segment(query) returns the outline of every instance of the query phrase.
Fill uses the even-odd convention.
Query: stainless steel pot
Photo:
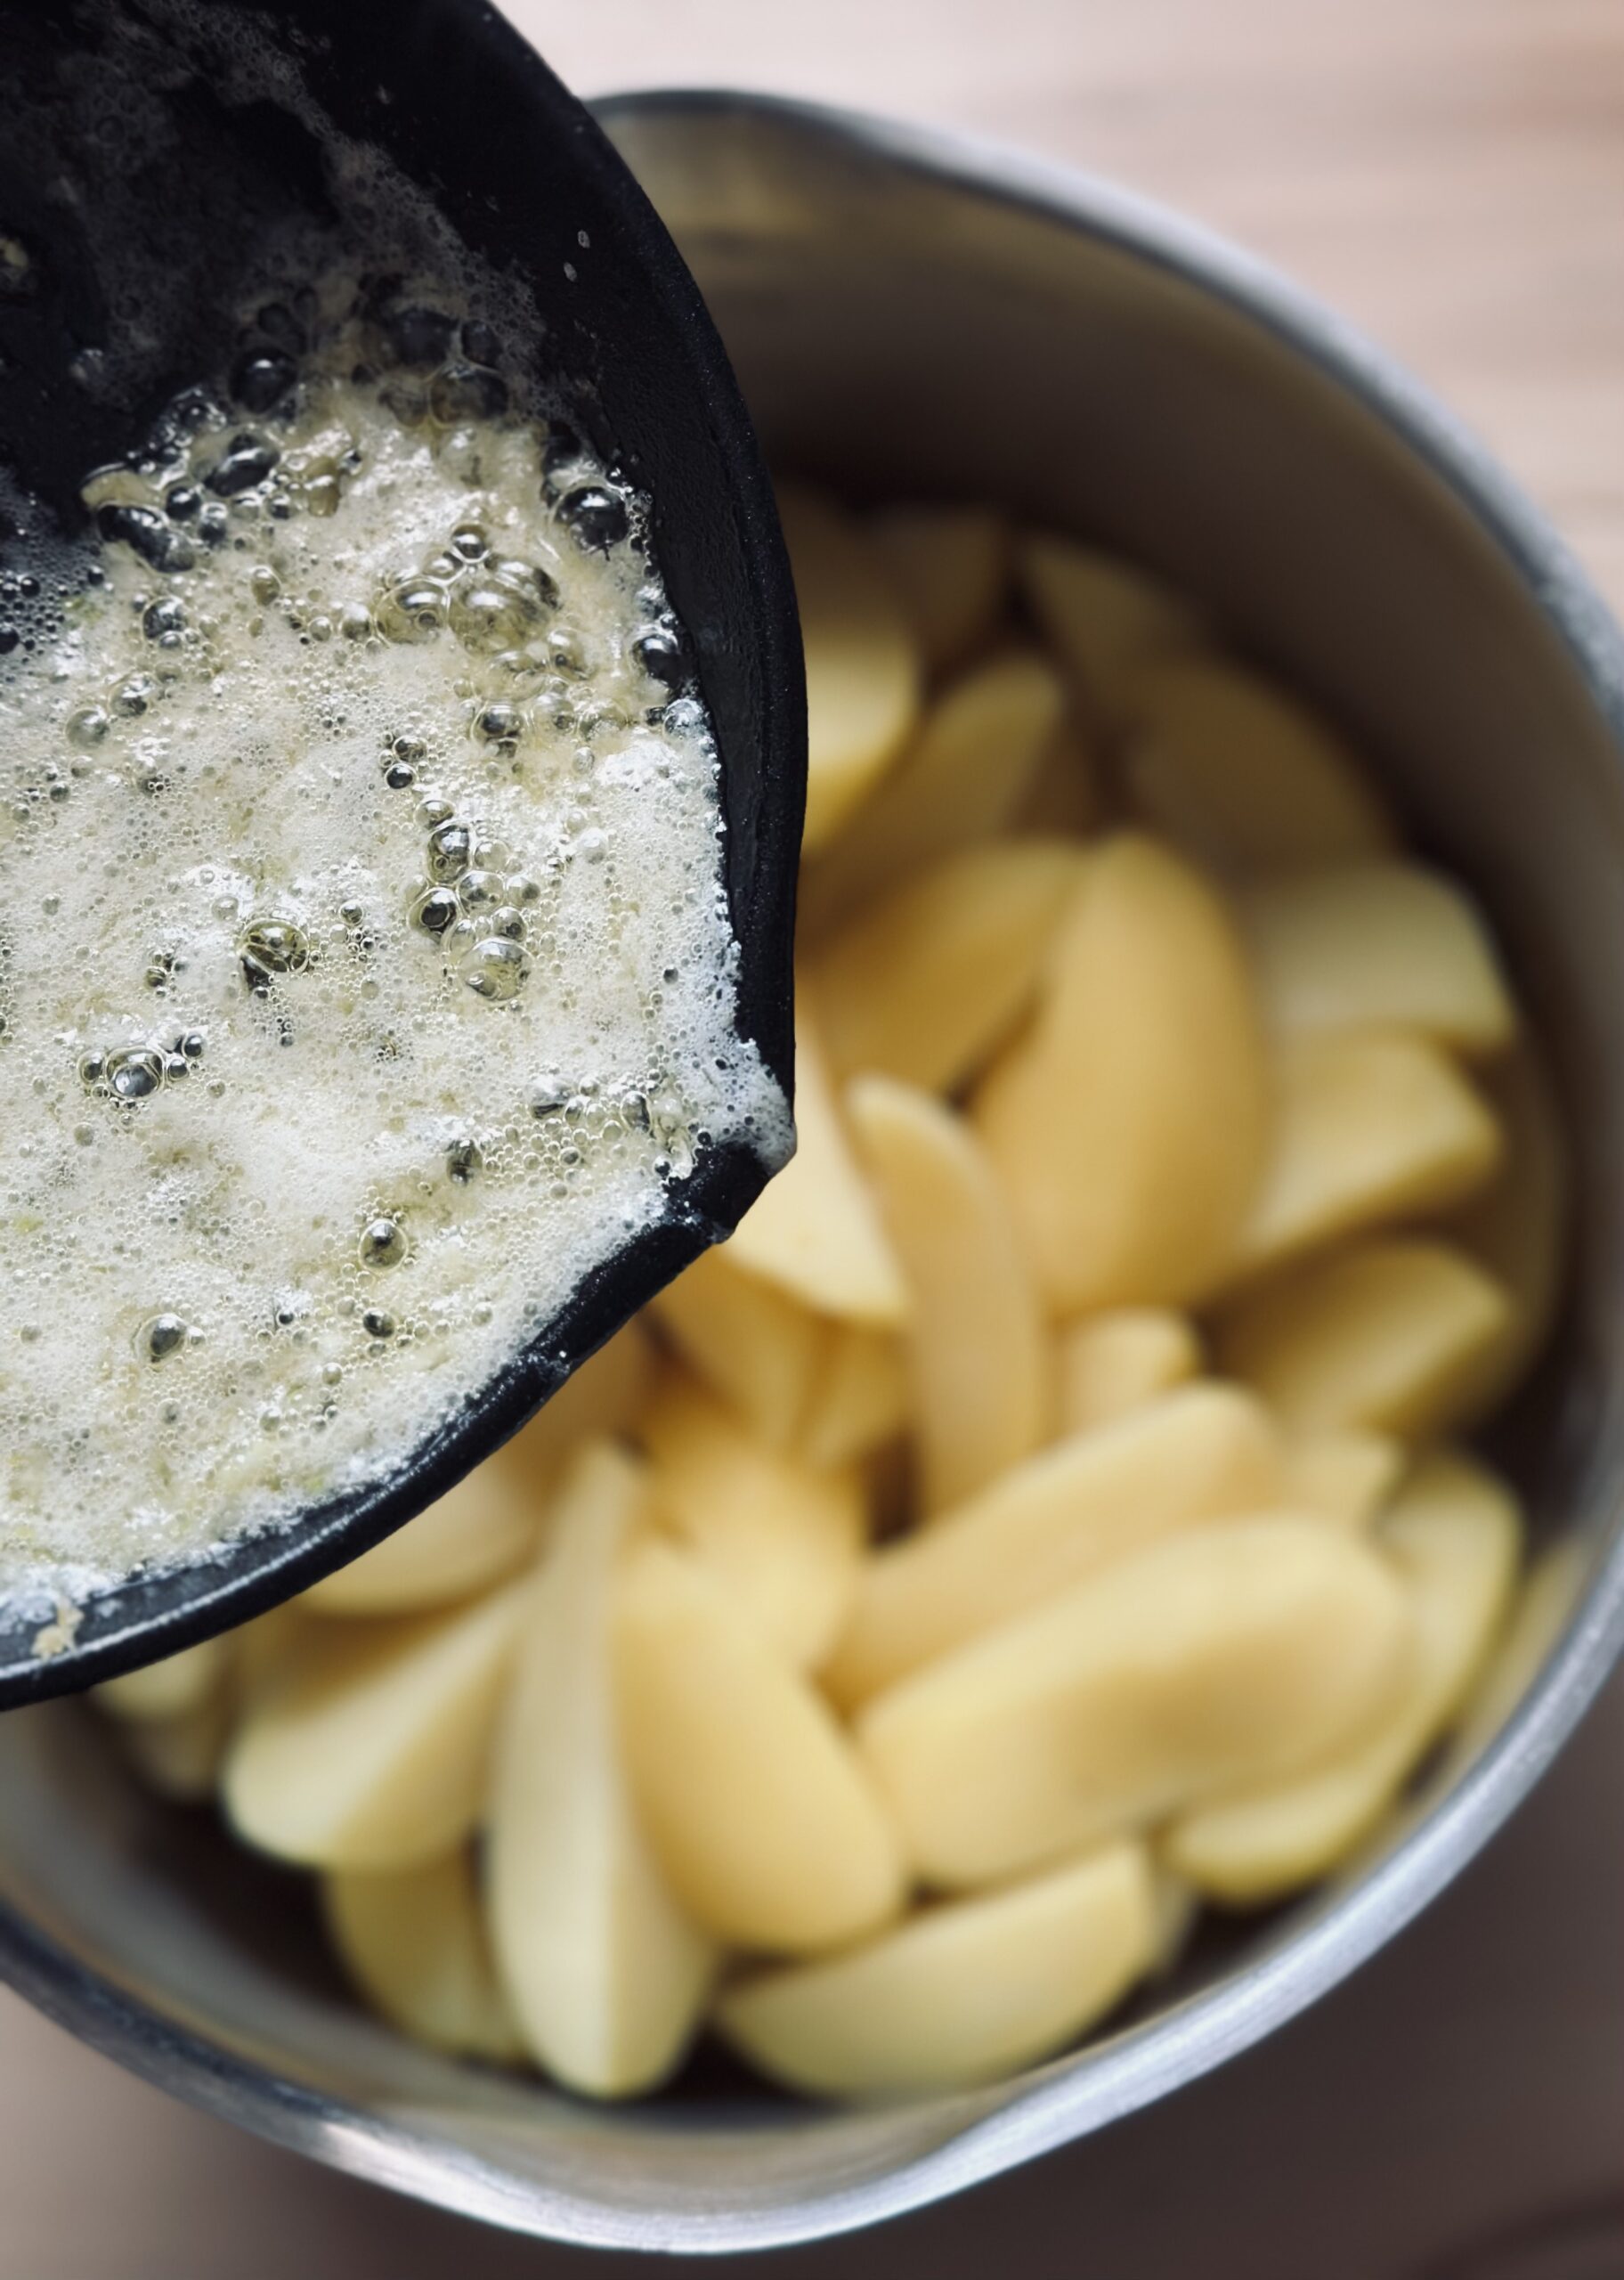
[[[1124,547],[1208,598],[1240,639],[1336,709],[1377,757],[1417,832],[1480,884],[1557,1061],[1579,1153],[1580,1238],[1567,1331],[1512,1434],[1540,1547],[1525,1615],[1492,1678],[1474,1732],[1433,1771],[1400,1828],[1337,1886],[1246,1934],[1206,1938],[1178,1976],[1105,2040],[995,2090],[863,2113],[820,2113],[770,2099],[715,2067],[666,2102],[604,2112],[410,2048],[351,2007],[321,1963],[295,1885],[150,1805],[114,1773],[79,1712],[53,1706],[0,1722],[0,1970],[53,2017],[179,2095],[328,2162],[482,2218],[554,2238],[666,2250],[762,2247],[866,2224],[990,2176],[1150,2102],[1266,2035],[1368,1958],[1450,1879],[1518,1802],[1582,1714],[1624,1637],[1624,643],[1555,538],[1444,413],[1347,330],[1239,253],[1108,186],[938,135],[753,98],[701,95],[628,99],[604,114],[698,273],[777,461],[879,494],[980,496]]]

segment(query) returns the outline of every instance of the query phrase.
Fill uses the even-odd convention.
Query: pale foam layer
[[[279,407],[178,427],[178,461],[98,477],[87,496],[174,570],[158,571],[118,539],[104,549],[104,582],[52,614],[50,594],[11,597],[35,644],[0,671],[0,1065],[10,1141],[0,1182],[0,1594],[51,1597],[205,1551],[394,1467],[475,1392],[628,1235],[654,1220],[706,1139],[744,1138],[775,1160],[788,1138],[781,1095],[733,1030],[736,956],[722,900],[716,759],[701,708],[658,679],[675,633],[659,584],[591,466],[573,464],[451,344],[440,371],[348,378],[373,337],[350,324]],[[328,313],[354,299],[353,281],[327,281]],[[233,455],[260,476],[234,490]]]

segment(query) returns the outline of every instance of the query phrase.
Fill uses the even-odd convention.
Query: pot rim
[[[1286,1925],[1239,1970],[1151,2021],[1060,2062],[942,2144],[862,2183],[761,2208],[634,2210],[518,2181],[489,2163],[422,2138],[409,2125],[312,2095],[237,2058],[121,1994],[16,1915],[0,1908],[0,1973],[51,2017],[142,2075],[203,2107],[357,2175],[513,2229],[573,2244],[697,2253],[754,2251],[832,2236],[891,2218],[981,2182],[1140,2109],[1260,2041],[1367,1961],[1452,1879],[1521,1802],[1590,1704],[1624,1644],[1624,1551],[1616,1493],[1609,1517],[1612,1540],[1582,1601],[1511,1716],[1458,1786],[1367,1877]],[[647,90],[598,99],[592,107],[610,130],[621,118],[754,115],[879,158],[907,172],[1053,219],[1189,281],[1276,336],[1372,412],[1441,481],[1514,566],[1531,607],[1553,628],[1624,753],[1624,635],[1562,541],[1464,426],[1393,359],[1270,265],[1149,199],[1090,175],[954,130],[912,125],[849,109],[728,89]]]

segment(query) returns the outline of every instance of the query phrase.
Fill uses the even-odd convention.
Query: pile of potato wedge
[[[920,2095],[991,2080],[1063,2049],[1173,1958],[1201,1905],[1255,1907],[1319,1880],[1367,1843],[1467,1699],[1514,1594],[1522,1527],[1513,1493],[1460,1445],[1531,1367],[1560,1296],[1566,1202],[1563,1146],[1546,1078],[1482,918],[1460,883],[1409,856],[1382,792],[1336,728],[1228,652],[1196,607],[1127,563],[978,509],[901,508],[863,515],[786,485],[783,503],[807,637],[811,754],[800,939],[798,1155],[739,1227],[588,1364],[515,1441],[417,1521],[276,1615],[99,1691],[133,1763],[167,1796],[218,1800],[244,1842],[316,1872],[334,1946],[363,1997],[408,2033],[454,2052],[533,2064],[577,2093],[618,2098],[657,2087],[707,2027],[775,2080],[824,2097]]]

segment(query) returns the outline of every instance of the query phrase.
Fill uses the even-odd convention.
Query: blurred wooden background
[[[521,25],[582,93],[654,84],[758,86],[956,124],[1119,177],[1247,241],[1363,324],[1462,411],[1553,516],[1624,611],[1624,0],[509,0]],[[771,2280],[858,2280],[869,2273],[1141,2280],[1398,2279],[1514,2211],[1624,2190],[1624,1690],[1617,1687],[1577,1752],[1491,1855],[1398,1949],[1266,2050],[1100,2142],[875,2239],[750,2266]],[[168,2105],[0,1997],[0,2280],[434,2280],[629,2270],[477,2233],[307,2167]]]

